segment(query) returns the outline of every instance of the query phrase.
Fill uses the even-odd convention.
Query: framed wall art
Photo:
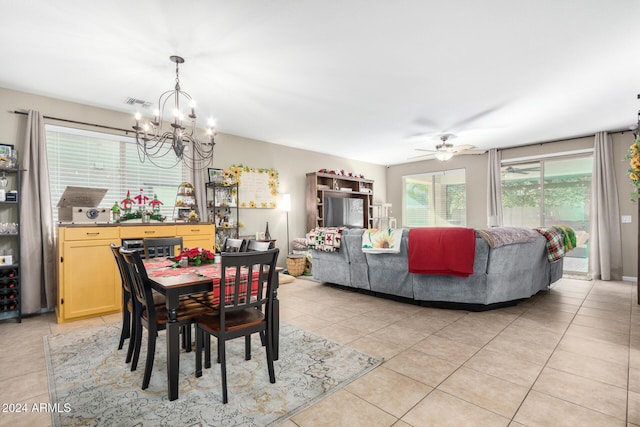
[[[221,169],[212,168],[208,168],[208,178],[209,182],[219,183],[222,182],[223,178],[223,170]]]
[[[279,182],[278,173],[276,169],[270,168],[252,168],[242,165],[233,165],[224,171],[224,174],[239,184],[238,199],[240,208],[263,209],[273,209],[277,207],[277,201]]]
[[[12,154],[13,152],[14,146],[12,145],[4,144],[0,144],[0,161],[2,161],[9,162]]]

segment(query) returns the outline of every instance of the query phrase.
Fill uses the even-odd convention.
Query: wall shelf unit
[[[22,319],[21,280],[21,272],[19,264],[20,246],[20,194],[16,192],[6,192],[10,188],[20,189],[20,171],[18,166],[11,168],[0,168],[0,189],[5,197],[0,196],[0,216],[2,225],[0,227],[0,275],[0,320],[15,318],[20,323]]]
[[[208,182],[206,186],[207,211],[209,222],[214,223],[216,231],[216,246],[221,247],[226,237],[238,239],[239,233],[238,185],[237,183],[226,185],[215,182]]]
[[[193,212],[197,213],[198,209],[196,196],[194,188],[192,184],[184,181],[178,188],[174,209],[173,217],[174,221],[199,221],[199,217],[191,218],[190,215]]]

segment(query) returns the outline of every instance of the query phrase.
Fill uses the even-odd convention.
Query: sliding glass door
[[[576,233],[578,247],[568,253],[564,261],[564,272],[586,274],[588,269],[589,221],[592,167],[592,155],[587,156],[539,160],[502,166],[502,182],[503,222],[505,226],[531,227],[565,225],[572,227]]]

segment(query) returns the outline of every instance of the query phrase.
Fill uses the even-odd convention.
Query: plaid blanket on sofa
[[[565,255],[564,238],[564,233],[560,230],[554,227],[543,227],[539,228],[535,228],[535,230],[545,237],[547,241],[546,247],[547,251],[547,257],[550,262],[555,262],[561,259]]]
[[[341,244],[341,235],[345,228],[346,227],[316,227],[306,234],[307,248],[327,252],[339,252]]]

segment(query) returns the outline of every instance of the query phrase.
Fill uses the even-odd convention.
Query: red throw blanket
[[[475,230],[470,228],[450,227],[430,227],[426,228],[412,228],[409,232],[408,246],[409,256],[408,262],[409,266],[409,272],[421,274],[448,275],[463,277],[467,277],[473,274],[473,270],[475,254]]]

